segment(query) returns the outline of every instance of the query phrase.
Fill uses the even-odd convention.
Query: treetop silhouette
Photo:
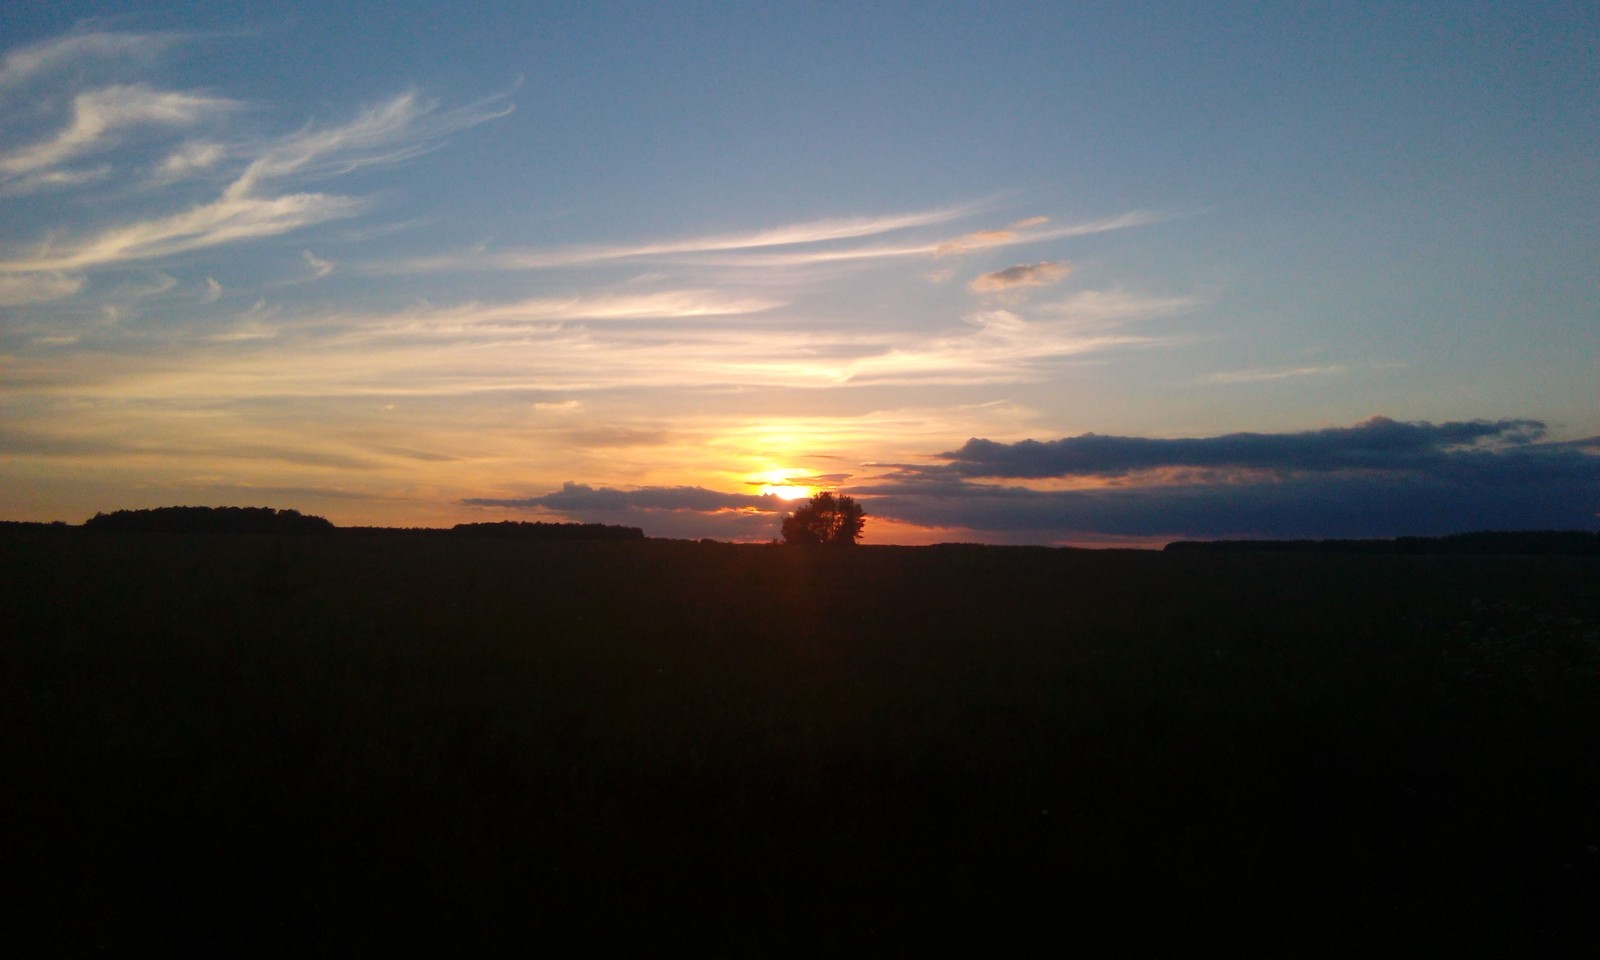
[[[865,520],[864,509],[850,497],[827,492],[817,494],[783,521],[782,532],[786,544],[800,544],[854,545],[862,534]]]

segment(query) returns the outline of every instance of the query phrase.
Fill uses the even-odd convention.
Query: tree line
[[[1432,537],[1407,536],[1390,539],[1330,539],[1176,541],[1164,547],[1167,552],[1270,552],[1372,554],[1544,555],[1600,556],[1600,531],[1479,531]]]

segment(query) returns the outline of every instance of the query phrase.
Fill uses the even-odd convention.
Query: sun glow
[[[770,486],[761,487],[761,492],[765,494],[769,493],[785,500],[794,500],[808,498],[811,494],[810,488],[801,486],[780,485]]]
[[[756,482],[760,484],[759,491],[763,496],[769,494],[784,500],[795,500],[808,498],[813,494],[810,487],[790,482],[792,476],[802,476],[805,472],[796,470],[774,470],[759,474]]]

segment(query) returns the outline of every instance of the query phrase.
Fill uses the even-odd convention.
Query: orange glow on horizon
[[[782,485],[765,485],[761,487],[761,494],[771,494],[783,500],[793,500],[806,499],[811,496],[811,488],[802,486]]]
[[[794,469],[773,469],[756,475],[755,482],[760,484],[759,493],[763,495],[769,494],[788,501],[807,499],[812,496],[814,490],[809,486],[790,482],[792,477],[806,476],[806,471]]]

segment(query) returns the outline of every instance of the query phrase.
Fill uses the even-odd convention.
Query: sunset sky
[[[627,523],[653,536],[770,540],[793,495],[834,488],[864,503],[868,543],[1156,544],[1181,537],[1409,535],[1492,528],[1600,528],[1600,4],[1460,1],[1406,3],[585,3],[581,4],[263,3],[7,4],[0,27],[0,519],[81,521],[97,511],[182,504],[290,507],[347,525],[433,526],[506,519]]]

